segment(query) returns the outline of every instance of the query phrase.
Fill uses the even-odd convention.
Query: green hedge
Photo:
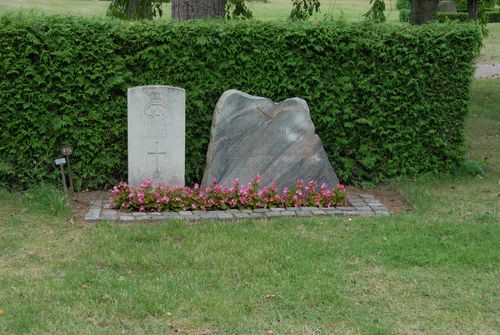
[[[469,18],[468,13],[459,12],[457,13],[440,13],[438,12],[436,17],[439,22],[456,21],[461,22],[465,22],[469,21]],[[500,22],[500,11],[496,12],[492,11],[487,11],[485,12],[488,24],[489,23],[493,23]]]
[[[465,22],[469,21],[469,18],[468,13],[464,13],[460,12],[456,13],[445,13],[440,12],[436,13],[436,18],[439,22],[456,21],[461,22]]]
[[[112,20],[54,16],[27,16],[13,14],[0,17],[0,161],[0,184],[24,186],[44,180],[58,181],[58,172],[53,163],[62,142],[75,146],[72,162],[78,185],[91,188],[104,187],[126,178],[127,168],[126,95],[128,87],[151,84],[167,84],[187,89],[186,170],[188,184],[201,180],[213,111],[217,99],[225,90],[235,88],[278,101],[298,95],[308,101],[314,123],[331,160],[341,179],[345,181],[376,181],[400,175],[416,175],[423,172],[449,170],[464,158],[464,118],[467,111],[474,68],[473,60],[480,46],[480,35],[475,25],[430,24],[419,27],[379,24],[260,22],[123,22]]]
[[[497,0],[480,0],[479,2],[482,9],[486,11],[490,11],[494,12],[495,10],[495,4],[500,5],[500,2]],[[462,12],[467,13],[468,11],[468,0],[455,0],[456,7],[458,12]]]
[[[490,23],[496,23],[500,22],[500,10],[496,11],[487,11],[486,13],[487,17],[487,21]]]
[[[396,6],[399,12],[399,21],[402,22],[410,22],[411,8],[411,0],[397,0],[396,2]]]
[[[402,9],[400,10],[399,11],[399,21],[402,22],[409,23],[411,18],[411,9]]]
[[[456,8],[457,8],[457,12],[463,12],[467,13],[468,11],[468,6],[467,1],[469,0],[455,0]]]
[[[407,10],[411,10],[411,0],[397,0],[396,3],[396,7],[398,10],[407,9]]]

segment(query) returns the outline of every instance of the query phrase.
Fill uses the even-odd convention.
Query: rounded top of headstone
[[[228,97],[234,95],[241,96],[245,98],[252,99],[267,99],[267,98],[256,96],[254,96],[242,91],[234,89],[231,89],[224,92],[219,99],[221,101],[225,100]]]
[[[147,85],[143,86],[139,86],[133,87],[128,88],[129,93],[131,91],[147,89],[158,89],[171,90],[185,92],[185,89],[177,87],[165,85]]]
[[[457,13],[457,9],[456,6],[455,1],[449,0],[447,1],[440,1],[438,5],[438,12],[449,13]]]

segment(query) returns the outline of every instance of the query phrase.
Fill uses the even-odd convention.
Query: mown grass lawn
[[[51,188],[40,187],[23,194],[0,193],[0,334],[114,334],[118,333],[141,334],[271,334],[324,334],[339,333],[397,334],[430,333],[496,334],[500,328],[498,309],[499,296],[500,234],[500,155],[499,151],[500,111],[500,80],[478,80],[474,82],[472,110],[467,127],[469,158],[486,162],[489,169],[482,177],[471,176],[463,169],[452,175],[395,181],[390,186],[402,191],[414,207],[413,212],[391,217],[290,219],[233,223],[210,222],[192,225],[182,222],[154,225],[84,224],[68,222],[69,213],[63,198]]]
[[[27,10],[34,10],[50,14],[65,14],[91,16],[104,16],[110,1],[84,0],[0,0],[0,11]]]

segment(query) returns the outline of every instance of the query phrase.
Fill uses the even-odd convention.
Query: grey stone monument
[[[457,13],[457,10],[455,2],[456,1],[450,0],[446,1],[440,1],[438,5],[438,12],[445,13]]]
[[[238,90],[229,90],[222,95],[216,106],[211,131],[211,136],[207,156],[207,162],[201,186],[208,186],[214,177],[221,185],[230,186],[233,179],[238,178],[242,184],[250,181],[259,173],[262,178],[261,186],[268,185],[273,181],[280,187],[294,187],[298,179],[302,179],[306,182],[310,180],[317,180],[320,184],[325,183],[331,188],[338,184],[338,179],[330,163],[312,122],[307,104],[304,100],[297,98],[288,99],[278,104],[266,98],[252,96]]]
[[[152,179],[155,185],[159,182],[163,182],[169,185],[184,185],[185,165],[185,90],[180,88],[167,86],[139,86],[128,89],[128,172],[129,184],[137,186],[146,179]]]

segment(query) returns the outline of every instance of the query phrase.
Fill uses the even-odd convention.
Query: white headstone
[[[139,86],[128,89],[128,173],[130,185],[138,186],[143,180],[152,179],[155,185],[160,181],[169,185],[184,185],[185,167],[185,89],[167,86]]]

